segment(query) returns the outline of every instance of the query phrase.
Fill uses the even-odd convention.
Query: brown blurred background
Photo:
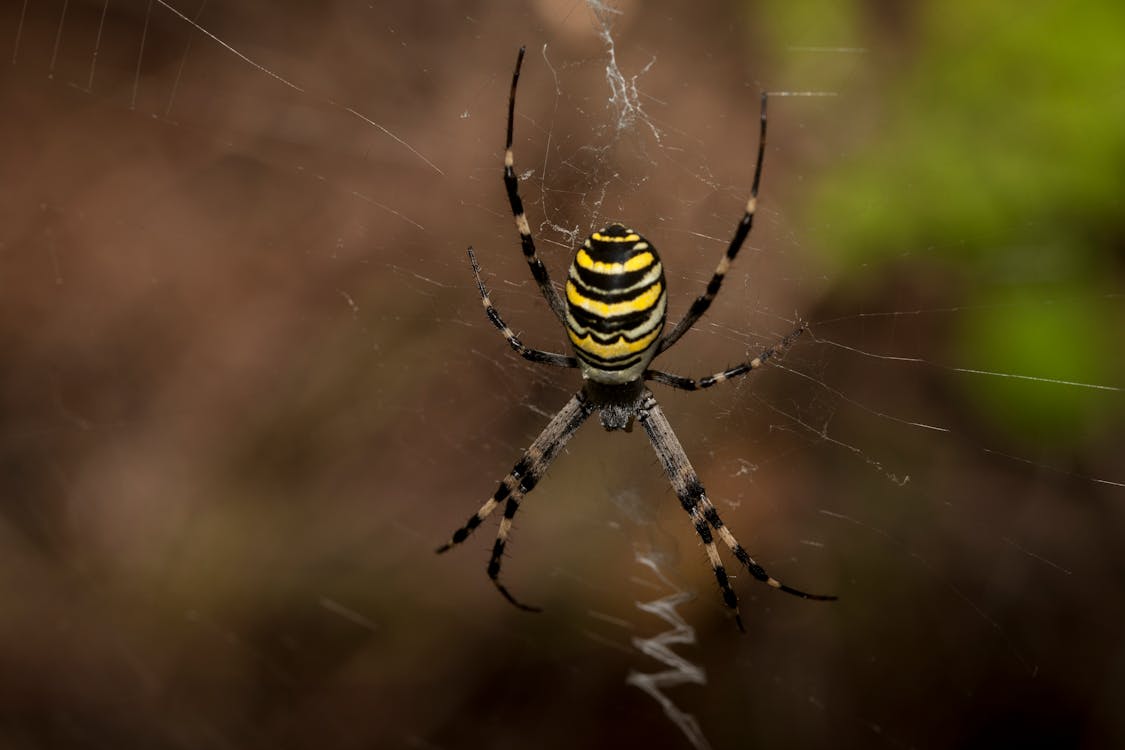
[[[1108,747],[1125,745],[1125,501],[1122,328],[1125,61],[1112,36],[1122,13],[1109,2],[1076,9],[1000,3],[629,3],[596,12],[583,3],[177,2],[182,19],[161,3],[27,0],[0,8],[0,747],[374,748],[691,747],[687,734],[626,677],[669,669],[638,647],[672,626],[637,606],[685,591],[695,596],[674,609],[695,635],[673,651],[706,672],[706,684],[668,686],[665,695],[698,725],[697,747]],[[759,223],[709,316],[660,365],[700,377],[771,343],[804,317],[813,327],[780,365],[705,394],[657,393],[719,509],[751,553],[791,586],[839,594],[836,604],[800,602],[738,576],[747,636],[727,619],[700,545],[643,438],[585,427],[523,506],[504,567],[507,584],[546,613],[526,616],[503,602],[484,576],[495,520],[445,557],[432,552],[484,499],[578,383],[575,373],[533,367],[514,355],[482,316],[464,249],[474,244],[498,307],[529,344],[558,351],[566,345],[522,263],[500,177],[508,78],[520,43],[528,46],[516,121],[516,158],[531,222],[556,280],[584,235],[616,218],[632,223],[663,252],[676,318],[703,286],[734,228],[750,185],[760,90],[831,94],[773,98]],[[634,119],[606,81],[611,62],[636,90]]]

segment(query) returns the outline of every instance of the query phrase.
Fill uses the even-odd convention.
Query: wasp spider
[[[739,629],[743,629],[736,596],[715,544],[716,535],[754,578],[784,592],[808,599],[831,600],[837,597],[810,594],[788,586],[769,575],[736,540],[720,518],[669,423],[645,381],[650,380],[685,391],[706,388],[753,371],[789,347],[805,328],[804,323],[778,343],[739,365],[696,380],[648,368],[652,360],[677,342],[710,307],[730,266],[750,232],[754,216],[765,147],[767,94],[762,95],[758,152],[750,197],[742,218],[704,293],[696,298],[685,316],[667,333],[662,335],[666,319],[667,290],[663,267],[655,249],[638,232],[616,223],[592,234],[577,251],[569,268],[564,299],[558,294],[536,249],[519,193],[512,148],[515,95],[525,49],[520,49],[511,83],[504,164],[504,182],[524,254],[537,285],[569,337],[575,357],[525,347],[492,304],[471,246],[468,252],[485,312],[513,349],[530,362],[582,370],[583,385],[539,435],[481,508],[437,550],[440,554],[461,543],[501,505],[505,507],[486,573],[506,600],[524,610],[539,611],[516,600],[499,579],[502,558],[514,517],[524,497],[532,490],[579,427],[596,411],[605,430],[631,430],[635,419],[643,427],[664,470],[704,546],[726,606],[732,611]]]

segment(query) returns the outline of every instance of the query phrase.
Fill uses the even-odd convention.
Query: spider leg
[[[706,500],[705,491],[662,411],[651,393],[646,393],[642,400],[638,417],[683,507],[687,511],[702,542],[718,583],[725,604],[733,613],[739,630],[745,632],[739,610],[738,599],[718,552],[708,522],[701,512],[702,500]]]
[[[669,348],[701,318],[717,295],[726,274],[751,230],[755,213],[766,143],[767,106],[768,92],[763,92],[761,96],[760,125],[758,150],[751,191],[744,213],[729,244],[703,294],[696,298],[685,315],[670,332],[664,335],[656,349],[656,356]]]
[[[561,297],[552,285],[548,271],[538,255],[518,189],[518,179],[514,171],[513,140],[513,126],[516,91],[526,48],[521,46],[512,79],[509,101],[504,164],[504,184],[520,238],[523,253],[535,280],[558,320],[565,325],[565,310]]]
[[[538,608],[523,604],[516,600],[499,580],[501,561],[515,515],[524,496],[533,489],[553,461],[578,429],[595,409],[581,390],[560,410],[528,448],[507,476],[501,481],[497,490],[463,526],[453,533],[451,540],[436,550],[440,554],[461,543],[503,502],[505,507],[487,569],[488,576],[501,594],[513,605],[528,611],[538,611]]]
[[[649,392],[643,397],[638,416],[671,483],[684,509],[688,512],[703,543],[727,607],[733,611],[738,628],[745,632],[739,612],[738,601],[716,548],[712,533],[712,528],[756,579],[782,591],[804,598],[819,600],[835,600],[835,596],[815,595],[787,586],[771,576],[751,558],[723,523],[716,509],[707,496],[697,474],[691,465],[679,441],[653,395]]]
[[[785,352],[808,327],[808,323],[802,322],[799,326],[774,345],[763,351],[755,357],[728,369],[699,379],[693,379],[656,370],[646,370],[643,375],[645,380],[652,380],[677,389],[691,391],[708,388],[758,369],[768,360]]]
[[[573,357],[537,350],[525,346],[507,325],[491,302],[488,292],[480,274],[481,270],[470,245],[468,252],[483,306],[489,319],[504,337],[515,351],[528,361],[568,368],[577,367],[577,360]]]

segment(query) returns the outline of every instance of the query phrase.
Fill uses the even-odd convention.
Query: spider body
[[[525,258],[535,282],[569,337],[575,357],[525,347],[492,304],[471,246],[468,251],[485,314],[515,351],[530,362],[581,370],[583,386],[555,415],[484,504],[437,550],[440,554],[461,543],[501,505],[503,512],[487,568],[488,577],[507,600],[521,609],[538,611],[516,600],[499,579],[501,563],[514,518],[524,497],[533,490],[552,462],[583,423],[596,411],[605,430],[630,430],[636,420],[640,422],[665,473],[703,545],[725,603],[742,631],[737,598],[717,549],[716,537],[754,578],[784,592],[808,599],[831,600],[837,597],[809,594],[781,583],[756,563],[724,524],[646,381],[690,391],[705,388],[751,372],[790,346],[806,327],[802,324],[775,345],[735,366],[697,380],[648,368],[654,358],[670,347],[702,317],[719,291],[724,277],[752,228],[765,148],[767,94],[762,94],[758,152],[749,200],[731,241],[705,289],[671,331],[665,334],[667,293],[664,269],[656,250],[642,236],[621,224],[612,224],[590,236],[574,254],[565,286],[565,298],[560,296],[538,254],[519,193],[512,149],[515,95],[525,50],[520,48],[509,96],[504,182]]]
[[[655,250],[643,237],[619,224],[613,224],[591,235],[577,251],[570,267],[565,287],[566,311],[565,325],[584,377],[597,383],[622,384],[638,381],[655,355],[666,317],[667,295],[663,267]]]

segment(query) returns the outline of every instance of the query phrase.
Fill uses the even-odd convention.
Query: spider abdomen
[[[566,287],[567,332],[585,376],[598,383],[617,384],[638,380],[654,356],[665,321],[667,296],[663,269],[657,252],[643,237],[622,225],[614,224],[591,235],[578,250],[570,267]]]

